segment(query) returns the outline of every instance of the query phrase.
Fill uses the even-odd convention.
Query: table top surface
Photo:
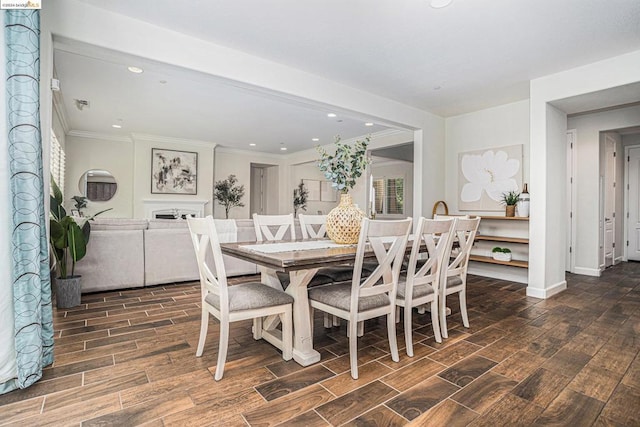
[[[248,246],[259,245],[275,245],[285,243],[308,242],[308,240],[297,240],[293,241],[265,242],[252,242],[222,243],[221,246],[222,253],[228,255],[264,266],[279,271],[286,272],[294,270],[317,268],[331,265],[351,263],[355,262],[355,258],[357,249],[357,245],[341,245],[334,247],[313,249],[291,250],[287,250],[279,252],[262,252],[250,249]],[[319,239],[318,242],[330,242],[329,240]]]

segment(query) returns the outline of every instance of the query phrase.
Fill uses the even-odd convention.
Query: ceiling
[[[267,59],[446,117],[528,98],[529,80],[640,49],[640,0],[456,0],[444,9],[431,8],[428,0],[345,0],[210,1],[198,0],[185,3],[166,0],[80,0],[86,3]],[[291,152],[330,142],[334,134],[349,138],[386,129],[380,124],[365,128],[366,117],[356,116],[329,118],[325,107],[292,103],[230,85],[198,73],[139,59],[145,72],[136,76],[125,69],[134,59],[89,46],[81,47],[57,40],[54,65],[62,88],[62,99],[70,129],[107,133],[149,133],[219,142],[223,145],[249,149],[248,143],[256,143],[259,151],[278,152],[283,145]],[[79,111],[74,105],[74,98],[89,100],[90,108]],[[122,119],[123,129],[109,128],[117,120]]]

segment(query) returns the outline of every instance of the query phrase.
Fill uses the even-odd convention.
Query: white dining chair
[[[399,361],[395,323],[395,302],[399,275],[413,219],[382,221],[375,221],[364,218],[362,222],[352,279],[350,282],[329,285],[312,288],[308,292],[311,316],[315,308],[349,321],[349,344],[351,375],[353,379],[358,379],[357,352],[357,322],[387,315],[387,330],[390,349],[393,361]],[[374,251],[377,267],[366,279],[361,280],[365,253],[369,250]]]
[[[294,241],[296,237],[295,223],[293,214],[279,215],[259,215],[254,212],[253,219],[257,242],[268,241],[276,241],[283,240],[287,237]],[[287,236],[287,232],[290,234]]]
[[[442,342],[440,327],[438,306],[440,275],[444,262],[445,250],[451,246],[449,241],[453,235],[452,231],[455,225],[455,219],[441,220],[433,220],[420,217],[415,232],[406,275],[401,275],[398,285],[396,304],[404,309],[404,323],[406,350],[408,356],[413,357],[412,324],[412,308],[430,304],[432,326],[436,342]]]
[[[319,215],[299,214],[298,217],[302,234],[302,239],[321,238],[326,237],[326,215]]]
[[[214,377],[216,381],[222,379],[227,353],[230,322],[250,319],[254,319],[254,328],[261,327],[261,323],[255,320],[264,316],[279,315],[282,325],[283,360],[292,360],[292,342],[293,330],[292,311],[293,297],[283,292],[257,282],[244,283],[233,286],[228,286],[219,240],[212,216],[202,218],[187,218],[189,228],[196,256],[200,276],[202,312],[200,333],[196,356],[202,356],[206,339],[210,314],[219,320],[220,327],[218,358]],[[213,266],[208,263],[213,258]]]
[[[466,302],[466,286],[467,272],[470,253],[478,228],[481,219],[477,217],[473,219],[457,218],[454,226],[453,235],[445,252],[446,267],[442,268],[439,293],[439,299],[440,325],[443,339],[448,337],[446,314],[447,309],[446,304],[446,296],[458,293],[459,297],[460,309],[464,327],[469,328],[469,323]],[[456,251],[452,251],[453,241],[457,241],[458,247]]]

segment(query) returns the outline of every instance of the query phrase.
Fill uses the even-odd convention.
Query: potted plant
[[[73,217],[68,215],[63,205],[63,195],[53,177],[51,181],[53,193],[50,197],[50,245],[56,261],[57,274],[55,279],[56,287],[56,299],[58,308],[69,308],[80,304],[81,294],[81,287],[80,276],[74,275],[76,262],[80,260],[85,256],[90,235],[90,221],[96,216],[111,209],[107,209],[87,218],[83,218],[84,223],[80,226]],[[69,273],[69,265],[71,268]]]
[[[355,185],[357,180],[365,171],[367,166],[370,162],[366,155],[366,150],[371,138],[367,136],[363,141],[359,140],[352,146],[340,141],[340,136],[335,137],[335,154],[331,155],[322,147],[316,147],[321,156],[318,162],[319,169],[323,172],[326,179],[331,182],[333,187],[341,193],[340,204],[327,215],[327,235],[337,243],[350,244],[357,243],[359,236],[361,219],[366,215],[353,204],[352,198],[348,193]]]
[[[511,261],[512,257],[511,250],[507,248],[494,247],[492,250],[492,255],[493,259],[500,261],[507,261],[505,262]]]
[[[306,211],[306,206],[308,195],[308,191],[301,181],[297,188],[293,190],[293,197],[294,217],[297,216],[297,211],[300,209]]]
[[[242,197],[244,197],[244,185],[236,185],[238,181],[234,174],[230,174],[227,179],[221,180],[215,182],[214,197],[221,205],[225,207],[225,216],[228,220],[230,209],[234,207],[244,207],[245,205],[241,201]]]
[[[513,190],[501,194],[503,195],[501,200],[502,204],[506,205],[506,210],[505,217],[515,217],[515,212],[516,204],[518,203],[520,195],[518,191]]]

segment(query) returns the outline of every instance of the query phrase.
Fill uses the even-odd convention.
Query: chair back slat
[[[472,219],[456,219],[456,223],[454,229],[454,238],[457,239],[459,247],[457,254],[453,259],[448,262],[446,275],[449,277],[456,275],[466,275],[468,264],[470,254],[480,221],[480,217]],[[451,247],[454,239],[452,239]],[[452,251],[449,248],[449,253]]]
[[[298,217],[302,234],[302,239],[318,238],[322,238],[326,237],[326,215],[315,215],[299,214]]]
[[[439,283],[439,274],[443,266],[446,248],[450,246],[450,241],[453,237],[453,229],[455,226],[456,219],[448,219],[432,220],[421,217],[416,228],[415,235],[407,271],[407,298],[411,298],[413,286],[417,286],[430,283],[437,294]],[[423,265],[417,269],[417,262],[422,255],[427,257]]]
[[[390,301],[395,301],[398,279],[403,258],[405,253],[412,222],[411,218],[400,220],[388,221],[380,220],[376,221],[363,218],[361,225],[361,231],[357,249],[352,282],[352,294],[351,305],[352,312],[357,312],[358,298],[385,293],[389,293]],[[368,246],[372,249],[376,257],[377,267],[365,280],[361,281],[364,256]]]
[[[290,231],[290,236],[291,240],[296,240],[295,229],[295,224],[293,214],[281,215],[259,215],[254,213],[253,218],[256,236],[257,241],[261,242],[265,240],[270,241],[274,241],[283,240],[287,231]]]
[[[196,257],[200,277],[202,298],[204,299],[208,293],[212,293],[220,297],[220,307],[221,311],[229,310],[226,273],[220,246],[220,243],[212,216],[208,216],[204,218],[196,218],[188,217],[187,220]],[[213,266],[209,265],[209,259],[212,259],[207,255],[211,253],[213,260]]]

